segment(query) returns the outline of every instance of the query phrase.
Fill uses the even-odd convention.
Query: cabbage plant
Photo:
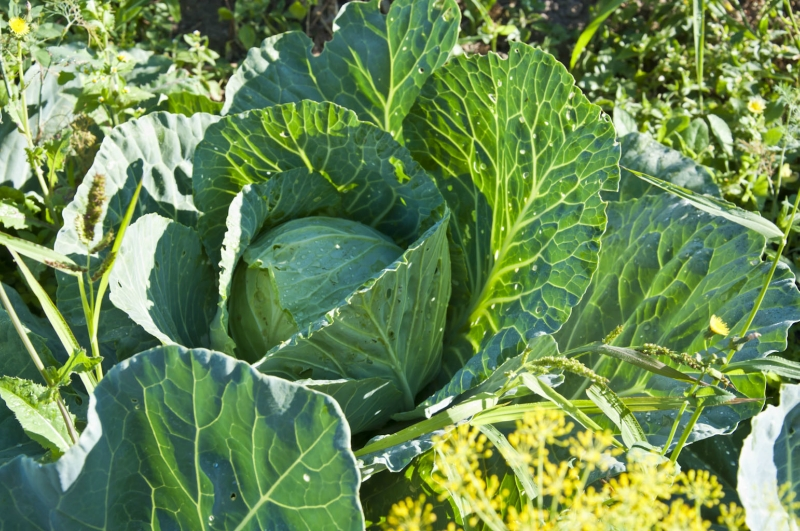
[[[639,134],[617,139],[611,120],[583,96],[564,66],[543,51],[513,42],[507,55],[467,56],[456,52],[459,12],[454,0],[395,1],[385,16],[376,1],[348,3],[337,18],[334,38],[317,57],[303,33],[275,35],[251,51],[228,85],[223,116],[155,113],[119,126],[104,140],[91,170],[67,210],[50,262],[58,268],[57,313],[76,337],[54,334],[36,316],[17,310],[34,344],[62,362],[75,360],[74,343],[104,362],[86,410],[71,406],[87,424],[75,445],[64,436],[64,422],[55,414],[4,435],[0,522],[32,529],[107,527],[183,529],[360,529],[408,492],[431,487],[425,476],[433,434],[451,424],[480,417],[485,424],[514,420],[512,412],[554,403],[587,427],[611,427],[625,446],[675,456],[690,442],[727,432],[762,409],[769,355],[785,349],[787,328],[800,318],[800,298],[790,269],[761,260],[768,240],[783,236],[769,223],[723,202],[705,170]],[[36,377],[21,341],[3,343],[3,375],[31,379]],[[61,443],[47,447],[57,462],[40,465],[26,433],[48,443],[58,431]],[[21,404],[7,391],[2,418],[12,424]],[[453,502],[452,517],[464,522],[471,510]],[[13,337],[14,318],[0,319],[0,332]],[[87,292],[101,298],[87,305]]]

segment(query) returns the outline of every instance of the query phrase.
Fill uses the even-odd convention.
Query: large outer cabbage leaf
[[[189,118],[165,113],[154,113],[115,128],[104,140],[92,166],[76,193],[75,199],[64,209],[64,225],[58,235],[55,245],[56,250],[71,257],[79,264],[86,264],[88,251],[78,238],[76,219],[86,211],[90,188],[99,174],[105,177],[105,201],[102,206],[103,216],[95,231],[95,245],[110,231],[117,231],[126,209],[140,180],[145,182],[133,217],[134,221],[144,214],[155,213],[189,227],[195,227],[199,213],[194,205],[191,180],[194,150],[209,125],[220,118],[205,114],[196,114]],[[99,339],[104,354],[112,363],[158,344],[156,340],[106,299],[103,304],[99,330]],[[58,273],[58,306],[79,338],[86,333],[85,320],[77,282],[74,276]],[[107,250],[92,258],[92,264],[96,269],[104,257]]]
[[[42,465],[25,456],[17,458],[0,468],[0,528],[38,530],[133,529],[294,529],[303,530],[364,529],[358,497],[359,475],[350,447],[350,433],[337,405],[330,398],[292,383],[258,373],[245,363],[216,352],[169,346],[146,351],[117,365],[99,384],[91,401],[88,425],[80,439],[57,463]]]
[[[746,513],[747,523],[750,529],[761,530],[787,531],[796,529],[800,518],[800,511],[796,497],[800,491],[800,398],[800,385],[784,385],[781,389],[779,406],[770,405],[752,420],[752,431],[745,440],[739,459],[738,485],[737,490]]]
[[[9,186],[19,190],[38,190],[41,194],[41,188],[36,181],[27,159],[27,141],[24,135],[19,132],[16,125],[8,114],[3,112],[1,116],[2,120],[0,124],[0,185]]]
[[[444,368],[448,378],[464,365],[496,332],[513,326],[524,339],[559,329],[584,293],[597,264],[600,237],[607,221],[599,191],[616,189],[619,149],[610,120],[580,93],[566,69],[550,55],[526,45],[514,43],[506,60],[494,54],[482,57],[459,57],[433,74],[403,125],[408,146],[415,158],[434,176],[453,213],[451,258],[453,262],[453,293],[448,320]]]
[[[371,377],[358,380],[341,379],[337,380],[301,380],[297,382],[302,384],[311,389],[325,393],[335,399],[340,406],[348,422],[352,433],[358,433],[379,428],[385,423],[385,419],[394,412],[403,408],[404,398],[402,392],[395,387],[391,381],[383,378]],[[376,404],[380,405],[383,409],[377,409]]]
[[[610,203],[608,209],[609,221],[598,270],[585,297],[556,337],[563,352],[601,339],[621,324],[624,331],[610,344],[618,346],[638,346],[653,342],[679,352],[707,352],[730,355],[726,350],[728,340],[718,335],[709,340],[706,336],[711,316],[716,315],[729,325],[732,332],[740,335],[771,264],[761,261],[765,245],[764,236],[725,219],[695,209],[689,202],[663,193],[618,203]],[[800,299],[791,271],[780,265],[749,331],[762,335],[745,343],[735,355],[735,360],[752,359],[785,349],[787,328],[800,318]],[[687,384],[659,376],[615,359],[592,355],[580,360],[611,381],[611,387],[621,393],[681,396],[687,389]],[[729,431],[741,420],[757,413],[761,407],[759,402],[705,409],[689,441]],[[654,444],[662,444],[669,432],[673,414],[654,412],[638,416]],[[733,377],[734,384],[743,395],[763,399],[764,381],[759,375]]]
[[[118,308],[126,312],[130,318],[163,343],[174,343],[188,347],[210,347],[210,325],[216,310],[216,297],[215,272],[205,253],[199,237],[195,230],[154,213],[143,215],[129,227],[110,275],[111,301]]]
[[[562,350],[573,349],[602,339],[618,325],[623,325],[623,331],[611,344],[621,346],[655,343],[679,352],[700,352],[705,350],[706,334],[712,313],[720,318],[739,336],[771,265],[760,260],[766,243],[762,236],[730,221],[701,212],[685,201],[663,193],[636,200],[608,204],[609,226],[604,236],[600,267],[585,298],[575,310],[571,319],[556,335]],[[762,337],[746,342],[734,357],[738,361],[759,357],[785,349],[787,330],[791,323],[800,320],[800,297],[789,269],[779,265],[759,312],[748,332],[758,332]],[[639,370],[610,361],[604,369],[605,376],[620,375],[629,387],[635,383],[627,379]],[[728,341],[719,335],[708,343],[711,351],[723,350]]]
[[[392,3],[386,16],[380,12],[380,0],[365,2],[350,2],[343,7],[334,22],[333,38],[317,57],[312,53],[313,43],[302,31],[289,32],[265,39],[259,48],[253,48],[226,86],[226,101],[222,113],[234,113],[302,100],[327,101],[341,105],[356,112],[360,119],[374,123],[398,139],[403,121],[423,85],[433,71],[443,64],[456,42],[460,20],[460,12],[454,0],[399,0]]]

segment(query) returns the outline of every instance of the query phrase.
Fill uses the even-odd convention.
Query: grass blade
[[[570,60],[570,69],[573,69],[579,57],[602,24],[619,6],[623,4],[625,0],[611,0],[608,4],[601,9],[597,17],[590,22],[578,38]]]
[[[637,443],[647,442],[646,435],[638,422],[632,413],[612,390],[604,386],[599,386],[595,384],[589,387],[586,391],[587,395],[600,409],[620,430],[625,445],[630,448]]]
[[[524,464],[525,460],[520,454],[518,450],[513,447],[502,433],[492,425],[487,424],[479,426],[480,431],[487,437],[498,450],[512,470],[523,487],[529,499],[533,500],[537,498],[539,494],[538,489]]]
[[[746,373],[759,372],[772,372],[780,376],[798,380],[800,380],[800,364],[780,357],[775,356],[761,359],[754,359],[738,362],[728,364],[722,372],[727,373],[737,370],[742,370]]]
[[[704,397],[700,398],[692,397],[625,397],[620,399],[631,412],[641,412],[679,410],[686,401],[690,407],[696,407],[701,403],[706,407],[738,404],[763,401],[763,399],[730,397],[717,395],[713,397]],[[521,404],[507,405],[487,410],[476,415],[471,421],[472,425],[494,424],[501,422],[511,422],[523,418],[525,413],[542,409],[562,409],[560,405],[550,402],[537,402]],[[590,400],[568,400],[572,407],[584,414],[589,415],[601,414],[602,410]]]
[[[552,402],[586,428],[596,431],[602,431],[602,428],[569,400],[532,374],[526,373],[521,375],[522,382],[532,391],[536,394]]]
[[[102,266],[102,274],[100,278],[99,285],[96,293],[96,297],[92,303],[91,314],[92,319],[89,322],[89,330],[92,352],[95,357],[100,357],[100,351],[98,341],[98,329],[102,303],[107,289],[110,275],[118,252],[122,244],[123,238],[133,216],[143,184],[143,180],[140,180],[136,188],[119,227],[118,231],[111,249],[106,257]],[[98,380],[102,378],[102,366],[99,364],[96,368]]]
[[[625,167],[619,166],[623,169],[630,172],[637,177],[674,195],[690,202],[697,208],[710,214],[721,217],[755,231],[761,234],[771,241],[780,241],[784,236],[782,231],[770,221],[753,212],[746,211],[732,204],[710,196],[698,194],[692,191],[657,178]]]
[[[698,86],[700,110],[703,108],[702,102],[703,96],[702,90],[703,84],[704,57],[705,7],[705,0],[692,0],[693,19],[694,46],[696,66],[696,78]]]
[[[407,442],[421,436],[457,423],[497,404],[496,398],[489,400],[473,400],[453,407],[386,437],[373,442],[354,452],[356,458],[378,451],[387,449],[393,446]]]
[[[0,243],[22,255],[48,266],[71,275],[77,275],[86,269],[80,266],[68,257],[46,247],[29,241],[0,232]]]
[[[65,349],[70,355],[81,348],[74,335],[70,329],[62,315],[42,286],[36,279],[15,250],[9,249],[12,255],[29,286],[31,290],[37,298],[46,316],[54,328],[56,333]]]

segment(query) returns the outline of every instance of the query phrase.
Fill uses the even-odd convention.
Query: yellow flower
[[[718,518],[718,523],[722,524],[730,531],[744,531],[747,529],[744,509],[738,506],[734,503],[720,505],[720,515]]]
[[[9,26],[11,30],[16,37],[20,38],[28,34],[30,30],[29,24],[23,19],[19,17],[12,17],[9,21]]]
[[[730,332],[729,328],[725,322],[722,319],[715,315],[712,315],[710,319],[709,326],[708,328],[711,333],[716,334],[723,336],[727,336]]]
[[[678,477],[676,488],[676,492],[685,496],[690,500],[694,502],[696,506],[704,505],[709,508],[713,507],[719,503],[723,496],[723,490],[716,477],[711,475],[707,470],[690,470],[685,473],[681,473]]]
[[[397,531],[428,531],[432,530],[432,525],[436,520],[436,515],[432,513],[434,507],[430,504],[425,504],[426,496],[421,494],[416,501],[409,497],[400,501],[392,506],[391,511],[382,527],[386,530]]]
[[[766,104],[764,100],[760,96],[756,96],[750,98],[747,105],[748,110],[752,113],[756,114],[760,114],[766,109]]]

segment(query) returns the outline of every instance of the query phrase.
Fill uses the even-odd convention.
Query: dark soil
[[[589,8],[596,3],[596,0],[546,0],[545,3],[544,15],[549,22],[560,25],[570,31],[581,31],[589,20]]]
[[[180,0],[182,17],[179,32],[190,32],[196,30],[209,37],[210,48],[224,54],[226,43],[234,39],[234,23],[227,24],[219,22],[218,9],[224,7],[233,11],[236,0]],[[571,33],[581,31],[589,19],[589,7],[598,0],[543,0],[544,8],[541,13],[548,23],[561,26]],[[333,37],[333,21],[340,8],[350,0],[318,0],[311,9],[305,23],[305,32],[315,41],[315,51],[320,52],[325,42]],[[501,23],[508,19],[510,13],[516,8],[517,0],[499,0],[490,11],[492,18]],[[489,50],[480,45],[468,51],[484,53]],[[390,0],[381,0],[381,7],[384,12],[388,11]],[[465,0],[459,0],[460,5]]]

